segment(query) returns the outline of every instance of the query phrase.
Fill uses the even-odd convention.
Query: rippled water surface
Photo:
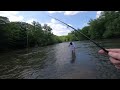
[[[68,46],[69,43],[68,42],[57,44],[39,48],[36,48],[28,49],[28,51],[24,50],[15,51],[7,53],[2,53],[0,56],[0,78],[3,79],[15,78],[16,79],[120,79],[120,70],[117,70],[110,62],[107,56],[98,54],[98,52],[99,48],[97,47],[92,43],[88,41],[76,41],[75,44],[77,48],[76,49],[76,55],[74,56],[72,56]],[[118,40],[110,40],[98,41],[101,45],[107,48],[120,48],[120,39]]]

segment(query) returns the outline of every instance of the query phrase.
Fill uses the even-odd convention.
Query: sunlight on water
[[[0,55],[0,78],[3,79],[11,78],[26,79],[97,79],[95,78],[102,79],[116,79],[120,78],[120,70],[117,70],[110,62],[107,56],[98,54],[98,52],[99,48],[97,47],[92,43],[88,41],[77,41],[79,42],[75,42],[76,47],[76,53],[75,57],[73,56],[72,55],[69,49],[68,45],[69,43],[67,42],[54,45],[52,45],[40,48],[30,48],[27,54],[25,50],[16,51],[8,53],[4,53]],[[119,40],[104,40],[98,42],[103,46],[107,48],[120,48],[120,44]]]

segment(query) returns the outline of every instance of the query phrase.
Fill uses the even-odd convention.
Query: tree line
[[[91,19],[88,24],[88,26],[86,26],[81,29],[76,30],[79,31],[77,32],[75,31],[73,31],[66,36],[69,42],[69,39],[73,40],[71,41],[80,40],[87,40],[87,38],[86,38],[82,35],[79,33],[80,32],[84,33],[86,35],[92,39],[105,39],[116,38],[120,38],[120,11],[103,11],[99,17],[100,18],[95,19]]]
[[[8,18],[6,17],[0,16],[0,50],[15,49],[19,49],[28,47],[43,46],[49,45],[62,42],[62,40],[57,36],[52,33],[52,28],[46,24],[43,25],[45,26],[40,26],[42,25],[38,22],[33,21],[32,24],[29,24],[25,22],[10,22]]]
[[[33,21],[32,24],[29,24],[25,22],[10,22],[8,18],[6,17],[0,16],[0,50],[11,49],[19,49],[29,47],[41,46],[52,45],[52,44],[64,42],[69,41],[86,40],[88,39],[84,37],[84,36],[79,33],[80,32],[84,33],[86,35],[92,39],[103,39],[116,38],[120,38],[120,11],[106,11],[102,12],[98,19],[92,19],[88,22],[88,26],[86,26],[81,29],[77,29],[77,33],[76,31],[71,31],[73,32],[68,33],[68,35],[64,36],[57,36],[52,33],[52,28],[46,24],[43,25],[43,26],[38,22]]]

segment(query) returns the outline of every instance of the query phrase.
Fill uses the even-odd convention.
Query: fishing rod
[[[103,51],[104,49],[104,53],[105,51],[108,55],[108,51],[97,43],[93,40],[81,32],[80,32],[73,27],[62,21],[58,19],[48,15],[49,17],[53,18],[58,21],[73,29],[75,31],[81,34],[92,42],[98,47],[102,49]]]

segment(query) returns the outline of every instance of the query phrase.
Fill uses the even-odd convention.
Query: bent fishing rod
[[[108,55],[108,51],[97,43],[93,40],[81,32],[80,32],[73,27],[62,21],[58,19],[48,15],[50,17],[62,23],[71,28],[75,31],[79,33],[88,39],[95,44],[95,45],[103,50],[104,50],[104,53],[105,51]]]

